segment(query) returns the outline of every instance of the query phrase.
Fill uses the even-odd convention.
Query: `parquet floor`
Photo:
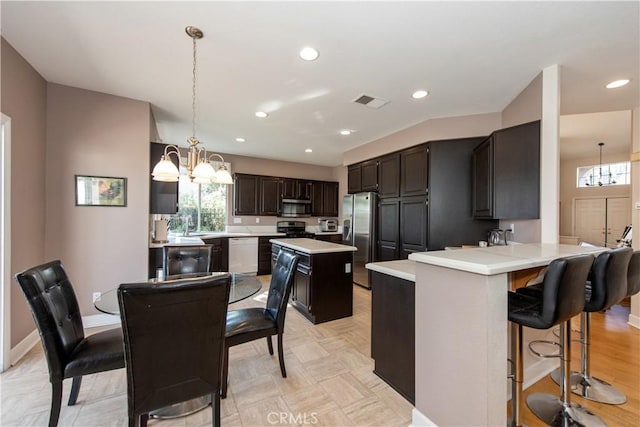
[[[370,357],[370,292],[354,285],[354,317],[314,326],[291,308],[287,312],[285,339],[285,356],[288,378],[281,378],[276,354],[269,356],[264,339],[230,348],[230,377],[228,398],[222,401],[222,426],[314,425],[319,426],[407,426],[411,424],[412,405],[372,373],[373,361]],[[604,321],[594,319],[594,333],[601,334],[603,329],[615,331],[615,348],[599,353],[595,363],[610,368],[602,378],[618,384],[621,380],[630,399],[624,406],[603,408],[590,402],[586,405],[600,415],[612,426],[640,426],[639,387],[640,333],[619,320],[626,316],[624,309],[602,316]],[[0,376],[0,426],[47,426],[50,401],[50,386],[42,349],[38,344],[17,364]],[[126,376],[123,369],[84,377],[78,403],[73,407],[66,406],[71,381],[66,382],[59,426],[127,426]],[[190,416],[169,420],[150,420],[149,426],[202,426],[211,424],[211,410],[204,410]],[[557,386],[549,379],[544,379],[527,390],[557,392]],[[233,305],[229,309],[264,304],[264,293]],[[525,407],[525,421],[531,426],[542,425]],[[269,276],[262,276],[263,291],[267,289]]]

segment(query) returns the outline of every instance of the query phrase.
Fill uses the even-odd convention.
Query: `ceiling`
[[[183,29],[190,24],[202,29],[205,37],[198,41],[197,135],[207,149],[220,152],[330,166],[340,165],[345,151],[432,118],[502,111],[547,65],[562,65],[562,114],[572,114],[629,109],[638,105],[639,81],[639,2],[156,2],[15,2],[1,1],[2,35],[47,81],[150,102],[162,142],[184,145],[191,132],[192,42]],[[364,93],[390,102],[378,110],[351,102]],[[319,50],[320,56],[315,62],[304,62],[297,56],[300,49],[308,44]],[[618,78],[631,78],[630,85],[609,91],[603,85]],[[431,94],[420,101],[410,97],[416,89],[427,89]],[[254,113],[260,110],[270,113],[266,119],[255,118]],[[356,131],[350,136],[339,135],[341,128]]]

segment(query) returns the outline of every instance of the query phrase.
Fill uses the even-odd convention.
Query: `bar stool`
[[[572,317],[581,313],[584,307],[585,283],[593,261],[592,255],[579,255],[571,257],[556,259],[550,263],[544,278],[542,290],[537,296],[526,295],[514,292],[508,293],[508,318],[511,323],[512,345],[512,356],[515,360],[512,388],[512,426],[521,426],[521,407],[523,362],[522,345],[522,326],[538,329],[547,329],[560,325],[560,353],[556,356],[561,358],[561,374],[570,372],[570,322]],[[549,425],[565,425],[578,424],[592,426],[606,425],[601,419],[583,407],[570,401],[569,378],[563,379],[560,398],[549,394],[537,393],[530,395],[527,400],[527,404],[533,413]]]
[[[580,340],[581,344],[581,372],[571,372],[571,391],[584,398],[602,403],[613,404],[622,404],[626,402],[626,396],[612,385],[591,375],[591,356],[590,327],[591,313],[605,310],[622,301],[627,295],[627,277],[631,257],[634,251],[630,248],[617,248],[599,254],[593,263],[586,286],[586,297],[584,310],[581,314]],[[557,369],[550,375],[557,384],[562,384],[561,370]]]
[[[627,279],[627,297],[630,297],[640,293],[640,251],[635,251],[632,255],[629,264]]]

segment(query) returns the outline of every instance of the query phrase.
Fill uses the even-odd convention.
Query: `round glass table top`
[[[197,273],[173,275],[167,277],[165,281],[169,281],[181,279],[200,278],[210,276],[215,277],[231,275],[231,283],[229,301],[229,305],[247,298],[255,294],[261,289],[262,285],[256,276],[247,274],[239,273],[213,272],[211,273]],[[120,315],[117,294],[117,287],[102,294],[94,303],[95,308],[100,311],[107,314]],[[147,280],[150,286],[161,286],[164,281],[159,281],[156,278]]]

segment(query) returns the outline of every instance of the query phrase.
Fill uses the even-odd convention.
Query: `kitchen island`
[[[415,377],[415,403],[412,426],[451,425],[479,425],[504,426],[507,422],[506,406],[508,385],[507,374],[508,341],[507,296],[512,272],[547,265],[555,258],[588,253],[597,254],[606,248],[534,243],[492,247],[415,253],[408,258],[416,262],[415,313],[416,330],[415,343],[416,370]]]
[[[313,323],[316,324],[351,316],[353,312],[353,252],[355,247],[306,238],[286,238],[282,239],[271,239],[272,247],[272,263],[281,250],[297,254],[299,259],[291,295],[291,305]]]

